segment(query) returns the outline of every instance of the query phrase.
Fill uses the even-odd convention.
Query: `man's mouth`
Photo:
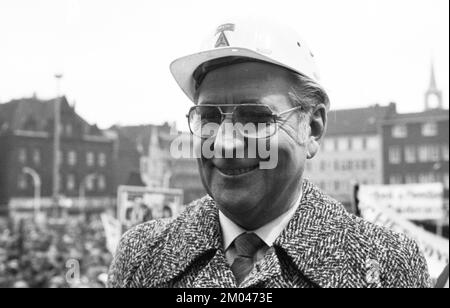
[[[229,176],[236,176],[245,174],[250,172],[258,168],[258,164],[254,166],[245,168],[232,168],[234,169],[221,168],[215,167],[223,174]]]

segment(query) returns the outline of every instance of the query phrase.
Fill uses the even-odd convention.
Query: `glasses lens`
[[[220,125],[222,116],[220,111],[218,107],[208,106],[196,106],[190,110],[189,116],[189,120],[190,128],[193,134],[199,137],[204,138],[208,138],[215,135]]]
[[[249,138],[266,138],[271,136],[275,133],[276,127],[276,123],[271,110],[267,106],[261,105],[253,105],[251,106],[238,106],[235,111],[235,122],[241,124],[242,135]]]

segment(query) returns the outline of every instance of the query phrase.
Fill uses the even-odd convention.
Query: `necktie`
[[[232,271],[234,274],[238,284],[239,286],[245,278],[250,272],[253,268],[255,255],[259,249],[260,249],[267,245],[254,233],[243,233],[235,239],[234,244],[236,249],[237,255],[231,266]]]

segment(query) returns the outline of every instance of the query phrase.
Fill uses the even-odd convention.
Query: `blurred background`
[[[410,207],[391,202],[386,205],[398,215],[390,218],[410,223],[427,233],[416,232],[431,247],[425,252],[433,270],[434,279],[448,261],[449,117],[448,104],[449,82],[449,2],[445,0],[402,0],[234,1],[174,1],[1,0],[0,8],[0,287],[104,287],[108,268],[119,237],[128,227],[145,220],[178,215],[184,205],[205,194],[194,159],[174,158],[170,153],[171,142],[177,137],[190,139],[185,116],[191,103],[174,82],[168,68],[171,60],[197,51],[203,37],[229,16],[256,15],[290,24],[303,36],[316,56],[323,83],[331,98],[328,131],[319,155],[308,163],[305,176],[333,197],[342,202],[350,212],[363,216],[358,192],[360,187],[369,185],[409,192]]]

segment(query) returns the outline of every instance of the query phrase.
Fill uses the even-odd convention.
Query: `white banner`
[[[362,215],[365,219],[375,224],[388,228],[392,230],[406,235],[416,241],[426,258],[431,277],[435,280],[449,262],[449,243],[448,239],[438,236],[419,227],[405,219],[390,209],[375,203],[371,197],[360,193],[360,207]]]
[[[359,196],[369,198],[371,203],[378,206],[382,206],[395,212],[404,218],[410,220],[440,220],[444,218],[443,193],[444,189],[442,183],[427,183],[425,184],[382,185],[362,185],[359,189]]]
[[[135,225],[151,220],[155,219],[176,217],[183,210],[183,191],[180,189],[158,188],[154,188],[127,186],[120,186],[118,189],[118,200],[117,204],[118,210],[118,220],[124,225],[126,229],[130,228]]]

